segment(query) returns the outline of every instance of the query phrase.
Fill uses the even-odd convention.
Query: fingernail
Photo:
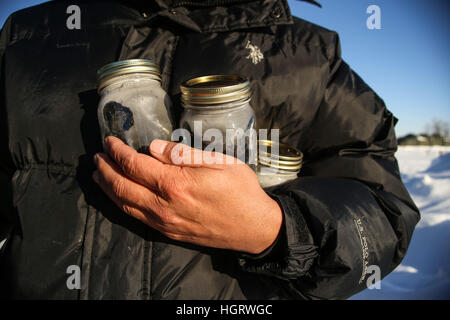
[[[98,171],[94,171],[92,176],[93,180],[97,183],[99,183],[99,175]]]
[[[109,146],[107,138],[108,138],[107,136],[105,139],[104,137],[103,146],[103,150],[104,152],[108,152]]]
[[[98,165],[99,154],[97,154],[99,153],[95,154],[93,158],[95,165]]]
[[[152,154],[162,155],[164,152],[164,151],[168,144],[168,142],[163,140],[153,140],[150,145],[150,149]]]

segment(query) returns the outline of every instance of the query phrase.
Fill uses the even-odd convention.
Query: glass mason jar
[[[302,166],[303,155],[300,151],[293,147],[285,144],[267,140],[258,140],[258,166],[256,172],[260,185],[264,188],[278,185],[297,178]]]
[[[120,139],[139,152],[149,154],[148,147],[152,140],[157,139],[170,140],[173,128],[172,105],[170,98],[161,87],[161,81],[159,67],[150,60],[140,59],[130,59],[111,63],[98,70],[98,91],[101,97],[98,108],[98,118],[103,144],[105,137],[112,135]]]
[[[250,104],[251,96],[250,84],[248,80],[236,75],[212,75],[192,79],[185,82],[181,85],[181,101],[184,108],[180,122],[180,127],[189,131],[195,140],[201,139],[202,150],[221,152],[235,157],[248,164],[255,170],[257,159],[256,131],[255,114]]]

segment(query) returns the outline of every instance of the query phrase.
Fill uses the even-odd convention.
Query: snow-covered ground
[[[415,231],[408,251],[401,265],[389,275],[381,281],[381,288],[363,291],[350,299],[450,299],[450,147],[405,146],[400,148],[396,155],[398,159],[403,181],[421,212],[421,219]]]

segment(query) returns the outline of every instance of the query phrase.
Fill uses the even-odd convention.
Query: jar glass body
[[[298,171],[290,171],[284,170],[268,167],[262,165],[258,165],[256,172],[259,182],[262,188],[270,187],[274,186],[293,180],[297,179],[298,175]]]
[[[209,150],[209,146],[222,144],[222,152],[233,156],[250,165],[254,168],[256,164],[257,160],[256,130],[255,115],[248,98],[246,101],[238,101],[195,108],[190,107],[185,109],[181,116],[180,127],[189,131],[193,137],[192,141],[199,137],[202,139],[202,149]],[[216,137],[220,133],[220,137]],[[213,151],[218,151],[217,148]],[[210,131],[214,129],[217,131]]]
[[[142,73],[131,73],[115,77],[108,86],[104,87],[100,92],[101,97],[98,108],[98,118],[103,143],[105,137],[111,135],[117,137],[136,150],[143,153],[148,153],[148,147],[152,140],[157,139],[170,140],[172,131],[174,126],[172,115],[172,104],[170,98],[165,91],[161,88],[159,80],[154,75]]]

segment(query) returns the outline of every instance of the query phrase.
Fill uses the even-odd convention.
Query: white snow
[[[403,272],[416,273],[419,271],[415,268],[410,266],[400,265],[392,272]]]
[[[398,160],[403,181],[421,212],[421,220],[417,226],[407,253],[401,265],[397,267],[394,271],[381,281],[380,289],[365,290],[350,299],[449,299],[450,295],[450,164],[450,147],[432,146],[401,146],[396,154]]]
[[[426,137],[422,136],[417,136],[417,140],[420,142],[427,142],[428,140]]]

